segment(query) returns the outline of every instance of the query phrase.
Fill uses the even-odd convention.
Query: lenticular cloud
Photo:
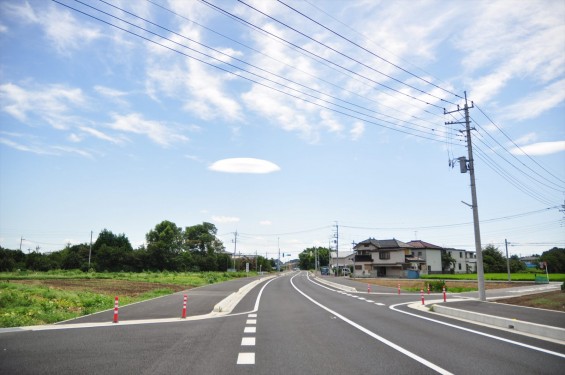
[[[231,158],[217,161],[210,165],[209,169],[216,172],[233,173],[263,174],[265,174],[279,171],[280,167],[269,161],[252,158]]]

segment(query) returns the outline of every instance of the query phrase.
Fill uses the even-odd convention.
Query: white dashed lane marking
[[[256,333],[256,327],[245,327],[244,329],[244,333]]]
[[[243,337],[242,340],[241,345],[244,346],[255,346],[255,337]]]
[[[237,364],[242,365],[251,364],[255,364],[255,353],[251,352],[246,352],[248,353],[239,353],[237,361]]]

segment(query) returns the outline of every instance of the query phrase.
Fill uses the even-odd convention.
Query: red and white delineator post
[[[113,323],[118,323],[118,314],[119,304],[119,300],[118,296],[115,296],[114,312]]]
[[[370,295],[371,292],[371,288],[370,284],[367,284],[367,290]]]
[[[446,302],[446,293],[445,284],[443,287],[443,301]]]
[[[187,308],[187,300],[188,296],[185,294],[183,298],[183,303],[182,314],[181,318],[184,319],[186,318]]]
[[[430,286],[428,283],[427,288],[427,293],[429,296],[430,292]]]
[[[424,298],[424,292],[422,287],[421,289],[421,297],[422,305],[426,304],[425,303]]]
[[[400,288],[400,283],[398,283],[398,295],[402,294],[401,293]]]

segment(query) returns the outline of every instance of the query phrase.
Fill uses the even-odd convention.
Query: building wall
[[[392,250],[390,251],[384,251],[372,252],[371,254],[374,266],[379,264],[384,265],[392,264],[405,263],[405,250]],[[380,254],[385,252],[387,252],[391,255],[389,259],[380,259]]]
[[[428,269],[428,273],[441,273],[442,269],[441,256],[441,250],[439,249],[426,249],[422,251],[424,251],[426,258],[426,265],[429,266]]]
[[[448,252],[450,252],[452,257],[456,260],[456,262],[454,266],[454,273],[467,273],[466,264],[466,260],[465,251],[463,250],[448,250]]]

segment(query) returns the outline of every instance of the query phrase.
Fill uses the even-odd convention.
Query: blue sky
[[[508,238],[511,254],[527,255],[565,244],[562,207],[565,196],[565,3],[561,1],[244,1],[83,1],[59,1],[100,19],[94,19],[53,1],[3,1],[0,5],[0,246],[15,249],[37,249],[45,253],[87,241],[104,228],[127,235],[135,248],[144,243],[146,233],[164,219],[185,227],[206,221],[214,223],[227,249],[232,251],[237,230],[237,251],[275,256],[278,248],[293,257],[310,246],[328,246],[339,224],[339,251],[367,238],[410,240],[419,239],[442,246],[474,250],[472,211],[460,201],[471,203],[469,176],[450,166],[450,161],[467,154],[461,125],[444,125],[462,120],[462,113],[443,114],[463,104],[464,90],[475,105],[471,110],[482,243],[503,247]]]

